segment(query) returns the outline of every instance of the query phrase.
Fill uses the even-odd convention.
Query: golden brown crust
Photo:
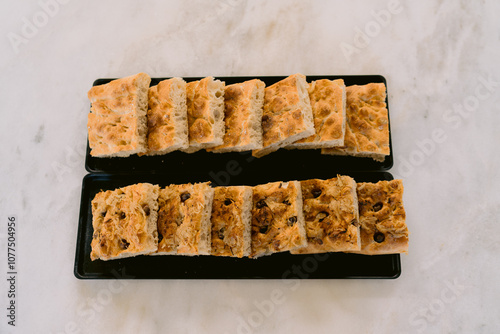
[[[252,257],[257,257],[274,253],[292,250],[306,245],[307,241],[302,208],[301,191],[300,183],[297,181],[277,182],[260,185],[253,187],[252,229]]]
[[[189,134],[189,143],[190,147],[185,151],[191,153],[202,148],[207,148],[222,144],[224,132],[218,131],[219,123],[223,122],[223,91],[224,83],[211,77],[206,77],[199,81],[195,81],[187,83],[186,91],[187,101],[187,110]],[[213,96],[214,85],[221,86],[222,93],[217,92],[218,96]],[[220,101],[222,108],[216,108],[216,99]]]
[[[211,219],[212,225],[212,255],[219,256],[228,256],[241,258],[249,255],[251,246],[250,227],[251,222],[249,218],[251,217],[252,187],[238,186],[232,187],[217,187],[215,188]]]
[[[401,180],[394,180],[390,181],[380,181],[377,183],[358,183],[357,188],[359,207],[361,230],[361,254],[373,255],[378,254],[407,253],[408,249],[408,237],[409,233],[405,221],[405,212],[402,199],[403,193],[403,185]]]
[[[293,254],[306,254],[328,252],[339,252],[360,251],[360,235],[359,226],[358,203],[356,193],[356,183],[351,177],[347,176],[337,176],[339,177],[326,180],[313,179],[311,180],[301,181],[302,191],[303,205],[308,243],[306,247],[297,249],[291,252]]]
[[[388,114],[385,101],[386,99],[386,86],[382,83],[371,83],[366,85],[360,86],[355,85],[346,87],[347,99],[347,124],[344,145],[342,148],[329,148],[321,150],[323,154],[364,156],[369,156],[379,161],[383,161],[386,155],[390,155],[388,120]]]
[[[304,75],[300,74],[294,74],[266,88],[265,92],[262,121],[263,137],[263,148],[259,150],[253,150],[253,156],[260,157],[298,140],[314,134],[314,128],[312,112],[307,91],[307,83]]]
[[[345,110],[346,106],[345,95],[345,87],[343,79],[333,80],[324,79],[315,81],[310,84],[308,91],[314,119],[315,134],[306,138],[300,140],[289,146],[293,148],[314,148],[340,146],[344,145],[345,125]]]
[[[149,98],[147,117],[148,131],[147,142],[148,140],[148,154],[165,154],[177,149],[183,148],[187,148],[188,144],[187,139],[187,114],[185,100],[186,83],[181,78],[174,78],[162,81],[157,85],[149,88],[148,98]]]
[[[99,259],[106,260],[134,256],[141,254],[147,254],[157,250],[157,234],[156,225],[158,204],[157,200],[159,187],[144,183],[129,186],[111,191],[103,191],[97,194],[92,201],[93,232],[91,260]]]
[[[255,79],[244,82],[225,86],[224,102],[225,106],[225,115],[224,120],[226,129],[223,144],[206,151],[222,152],[237,151],[257,149],[262,147],[262,127],[261,123],[262,115],[262,109],[265,83],[260,80]]]
[[[88,93],[91,104],[91,112],[88,116],[88,124],[89,145],[91,149],[91,155],[96,157],[127,156],[132,154],[146,152],[146,134],[147,130],[146,123],[147,91],[150,81],[149,76],[143,72],[136,75],[111,81],[107,84],[92,87]]]
[[[176,186],[169,186],[160,190],[158,201],[159,205],[158,214],[158,248],[157,253],[166,254],[176,254],[179,241],[176,236],[177,227],[181,225],[184,219],[183,214],[181,211],[181,201],[179,192]]]
[[[207,229],[206,223],[210,221],[210,215],[213,197],[213,190],[208,183],[202,183],[175,185],[171,185],[160,191],[159,204],[158,224],[159,242],[158,253],[165,254],[173,254],[194,255],[207,254],[210,248],[210,224]],[[210,208],[207,216],[207,208]]]

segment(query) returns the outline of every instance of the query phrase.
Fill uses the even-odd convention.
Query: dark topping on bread
[[[262,123],[265,123],[269,121],[270,119],[271,118],[267,115],[263,115],[262,119]]]
[[[233,202],[231,199],[227,198],[226,200],[225,198],[224,205],[228,206],[232,204]]]
[[[318,244],[321,245],[323,244],[323,240],[320,238],[314,238],[313,241]]]
[[[126,239],[121,239],[119,243],[120,247],[125,250],[126,249],[129,247],[130,243],[125,240]]]
[[[263,234],[267,233],[268,229],[268,226],[267,225],[265,226],[260,227],[259,232]]]
[[[126,218],[126,216],[124,212],[121,212],[120,215],[120,219],[122,219],[122,220]]]
[[[105,216],[107,212],[108,211],[103,211],[102,213],[101,211],[101,216],[104,217],[105,217]]]
[[[325,219],[325,218],[329,216],[329,213],[324,211],[317,213],[316,219],[317,217],[320,223],[321,222]]]
[[[146,215],[149,216],[150,214],[150,209],[148,205],[144,205],[146,206],[143,206],[143,209]]]
[[[291,204],[288,200],[284,200],[282,203],[287,205],[291,205]]]
[[[378,243],[382,243],[385,239],[385,235],[383,233],[379,232],[378,232],[374,234],[374,241]]]
[[[316,189],[318,188],[314,189],[311,192],[311,193],[315,199],[316,198],[319,197],[321,195],[322,191],[321,189]]]
[[[380,211],[382,209],[383,205],[381,202],[377,202],[373,207],[373,211],[376,212]]]
[[[287,225],[289,226],[293,226],[297,221],[297,217],[295,216],[291,217],[288,220]]]
[[[185,192],[181,194],[181,202],[183,202],[187,200],[191,197],[191,194],[189,192]]]
[[[261,201],[257,202],[256,207],[259,208],[259,209],[267,206],[266,202],[263,200],[259,200]]]
[[[223,227],[219,230],[218,235],[219,239],[223,240],[224,238],[224,236],[225,228]]]

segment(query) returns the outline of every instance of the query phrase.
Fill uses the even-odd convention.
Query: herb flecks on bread
[[[303,204],[308,244],[306,247],[294,250],[292,253],[297,254],[305,254],[329,252],[347,252],[360,250],[360,230],[359,225],[358,202],[356,191],[356,183],[350,176],[338,176],[335,178],[324,180],[316,179],[301,181]]]
[[[252,231],[252,257],[256,258],[264,255],[268,255],[278,252],[288,251],[307,245],[307,240],[302,205],[302,196],[300,183],[296,181],[288,182],[275,182],[253,187]]]
[[[93,235],[91,246],[91,260],[99,259],[106,260],[136,256],[143,254],[149,254],[156,251],[158,246],[157,225],[158,195],[159,187],[146,183],[141,183],[113,190],[104,191],[97,194],[92,201]]]
[[[403,203],[403,185],[401,180],[393,180],[391,181],[380,181],[376,183],[357,183],[357,191],[359,206],[361,233],[361,254],[373,255],[379,254],[408,253],[408,240],[409,232],[405,221],[406,215]]]

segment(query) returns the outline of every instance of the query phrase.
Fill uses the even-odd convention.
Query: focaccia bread
[[[366,85],[360,86],[355,85],[346,87],[347,101],[347,125],[344,143],[344,146],[339,148],[326,148],[322,149],[322,154],[341,155],[348,155],[362,157],[370,157],[377,161],[384,161],[385,157],[390,154],[388,119],[388,113],[385,102],[386,98],[386,86],[382,83],[371,83]]]
[[[403,185],[401,180],[393,180],[391,181],[380,181],[377,183],[358,183],[357,188],[361,230],[361,250],[359,253],[368,255],[402,253],[407,253],[408,249],[408,238],[409,234],[405,219],[406,215],[404,210],[402,198],[403,194]]]
[[[356,182],[350,176],[337,176],[337,178],[322,180],[316,179],[301,181],[302,191],[303,205],[308,243],[306,247],[293,250],[291,254],[305,254],[329,252],[347,252],[360,250],[360,233],[358,207],[358,201],[356,193]]]
[[[262,121],[263,137],[263,149],[253,150],[252,155],[256,157],[261,157],[277,150],[303,138],[313,135],[315,132],[312,111],[308,93],[307,91],[308,87],[305,76],[301,74],[295,74],[284,79],[266,88],[265,92]]]
[[[149,88],[149,100],[147,116],[148,132],[147,138],[148,148],[147,155],[160,155],[169,153],[175,150],[188,148],[189,142],[187,119],[186,94],[186,82],[181,78],[174,78],[162,81],[155,86]]]
[[[126,157],[133,154],[147,152],[147,122],[146,118],[148,103],[148,90],[151,79],[146,73],[141,73],[112,81],[106,84],[92,87],[87,94],[91,104],[91,111],[88,115],[88,138],[92,156],[99,157]]]
[[[258,149],[262,148],[262,114],[264,98],[264,92],[265,84],[261,80],[255,79],[240,83],[234,84],[226,86],[224,95],[225,113],[224,121],[225,127],[224,143],[212,149],[207,149],[207,151],[211,151],[215,153],[238,152]]]
[[[211,221],[210,221],[214,191],[210,186],[208,182],[202,183],[175,185],[171,185],[160,191],[159,202],[158,225],[158,236],[159,240],[158,251],[155,255],[173,254],[190,255],[209,255],[211,251]]]
[[[251,226],[252,194],[252,188],[247,186],[234,186],[230,187],[216,187],[214,191],[214,200],[213,200],[211,221],[212,225],[212,233],[211,237],[212,243],[212,250],[211,254],[216,256],[245,257],[250,255],[251,249]]]
[[[251,257],[256,258],[261,256],[279,252],[294,250],[307,244],[307,239],[302,204],[302,195],[300,182],[296,181],[288,182],[275,182],[253,187],[252,230],[252,250]]]
[[[159,187],[146,183],[141,183],[113,190],[102,191],[95,196],[91,203],[92,211],[93,238],[91,244],[91,257],[92,261],[97,259],[106,260],[130,257],[155,252],[158,246],[157,223],[158,197]]]
[[[187,106],[189,137],[189,147],[182,150],[187,153],[192,153],[205,148],[211,148],[223,144],[223,139],[225,131],[224,118],[224,91],[225,83],[210,76],[199,81],[195,81],[187,83]]]
[[[311,149],[340,146],[344,145],[344,141],[346,122],[346,93],[344,81],[342,79],[334,80],[323,79],[311,82],[308,91],[313,114],[315,130],[315,134],[306,138],[299,140],[291,144],[286,148]]]

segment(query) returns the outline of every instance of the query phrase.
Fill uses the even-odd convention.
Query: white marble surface
[[[157,1],[145,2],[121,1],[65,2],[45,16],[38,1],[3,1],[0,22],[1,113],[0,217],[0,333],[136,333],[141,332],[214,333],[500,333],[499,235],[500,229],[499,159],[500,87],[500,40],[499,1],[413,1],[392,8],[389,1],[352,1],[336,4],[332,1]],[[411,231],[410,254],[402,257],[403,274],[398,280],[335,280],[301,281],[295,290],[281,281],[122,281],[114,285],[109,281],[81,281],[72,276],[81,186],[84,171],[84,152],[86,136],[87,91],[95,78],[124,76],[141,71],[157,76],[251,75],[324,74],[383,74],[388,80],[391,107],[392,137],[396,160],[392,173],[404,179],[407,222]],[[6,226],[9,215],[18,216],[18,317],[15,329],[6,324]],[[372,11],[393,9],[389,23],[378,24]],[[258,307],[280,292],[284,295],[264,316]],[[357,49],[349,57],[341,50],[349,44]],[[370,36],[364,42],[356,31],[367,29]],[[40,26],[34,30],[27,27],[35,18]],[[17,34],[19,46],[11,41]]]

